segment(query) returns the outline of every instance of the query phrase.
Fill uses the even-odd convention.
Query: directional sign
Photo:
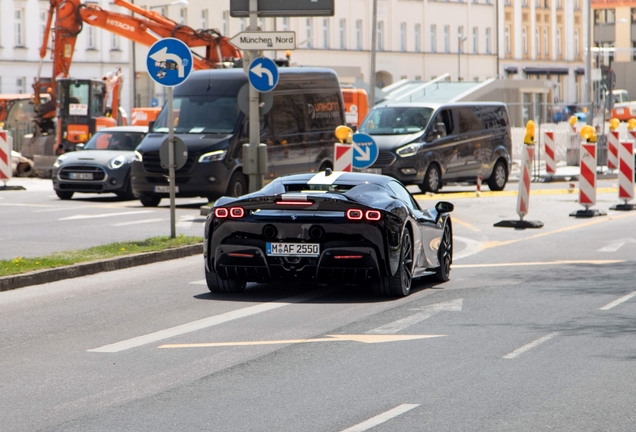
[[[288,31],[286,32],[242,32],[233,37],[229,42],[238,48],[245,51],[252,50],[279,50],[296,49],[296,34],[292,31]]]
[[[379,152],[377,145],[370,135],[359,133],[355,133],[353,137],[354,154],[353,155],[353,167],[357,169],[362,169],[367,168],[374,164],[377,159]]]
[[[188,46],[180,40],[175,38],[165,38],[154,43],[149,50],[146,63],[149,74],[154,81],[163,86],[170,87],[176,86],[184,82],[187,78],[192,70],[193,60],[192,54]]]
[[[274,89],[278,82],[279,76],[278,69],[275,63],[271,59],[260,57],[254,60],[250,65],[248,77],[251,85],[259,92],[268,92]]]

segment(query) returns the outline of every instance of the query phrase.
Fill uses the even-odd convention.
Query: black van
[[[248,192],[247,177],[242,170],[242,145],[249,142],[248,118],[239,108],[237,97],[239,91],[248,81],[243,69],[215,69],[195,72],[181,85],[174,89],[175,135],[184,141],[188,150],[188,158],[184,166],[176,171],[177,197],[207,197],[210,201],[224,195],[237,197]],[[271,110],[261,118],[261,142],[268,145],[269,178],[295,173],[320,171],[333,166],[333,158],[336,127],[345,123],[344,105],[337,75],[333,70],[320,68],[279,68],[279,85],[272,91],[273,103]],[[132,168],[132,187],[144,206],[157,206],[162,198],[169,196],[168,170],[160,165],[159,149],[168,132],[168,109],[165,105],[149,133],[137,148]]]
[[[506,186],[511,165],[511,128],[506,104],[497,102],[445,103],[416,103],[376,106],[369,112],[360,128],[361,132],[371,135],[379,148],[379,156],[370,171],[392,176],[406,184],[418,185],[423,192],[437,192],[445,182],[476,182],[478,175],[486,180],[491,190],[502,190]]]

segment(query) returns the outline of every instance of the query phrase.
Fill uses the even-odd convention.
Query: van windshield
[[[372,135],[397,135],[417,133],[424,130],[430,120],[433,110],[432,108],[420,107],[382,107],[380,108],[375,108],[369,113],[360,127],[360,131]]]
[[[238,121],[239,113],[236,97],[203,95],[205,96],[175,96],[173,101],[174,121],[175,133],[187,133],[196,134],[209,133],[228,134],[233,132]],[[155,123],[153,132],[168,132],[168,105],[165,104]]]

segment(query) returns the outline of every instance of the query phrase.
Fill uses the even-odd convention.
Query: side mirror
[[[447,134],[447,132],[445,124],[442,122],[438,122],[436,125],[436,130],[439,137],[445,137]]]
[[[84,149],[85,145],[85,143],[79,143],[78,145],[77,143],[75,147],[76,151],[80,151]]]
[[[153,120],[151,121],[149,121],[148,128],[148,132],[153,132],[154,130],[155,121]]]
[[[439,201],[435,206],[436,211],[440,214],[453,212],[452,211],[454,210],[454,206],[451,202]]]

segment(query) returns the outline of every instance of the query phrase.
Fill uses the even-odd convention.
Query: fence
[[[25,140],[24,136],[33,133],[33,122],[29,120],[30,121],[13,121],[5,123],[5,128],[13,138],[13,151],[21,152],[23,143]]]

